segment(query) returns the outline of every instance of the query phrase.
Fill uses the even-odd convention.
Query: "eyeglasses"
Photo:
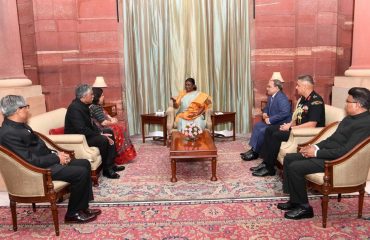
[[[22,106],[18,107],[19,109],[23,109],[24,108],[29,109],[30,107],[30,105],[29,104]]]
[[[359,103],[356,101],[352,101],[346,100],[346,103]]]

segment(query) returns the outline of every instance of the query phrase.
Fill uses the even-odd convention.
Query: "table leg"
[[[144,122],[142,118],[142,127],[141,125],[142,129],[142,138],[144,144],[145,142],[145,137],[144,126]]]
[[[212,167],[211,165],[212,169],[212,174],[211,181],[217,181],[216,173],[217,159],[218,158],[212,158]]]
[[[215,120],[213,116],[212,119],[212,137],[214,142],[215,140],[215,136],[214,132],[215,126]]]
[[[163,129],[164,143],[163,145],[166,146],[167,144],[167,125],[166,121],[164,121],[162,127]]]
[[[175,159],[171,159],[171,169],[172,173],[171,182],[177,182],[176,173],[176,161]]]
[[[235,118],[232,122],[233,130],[233,141],[235,141]]]

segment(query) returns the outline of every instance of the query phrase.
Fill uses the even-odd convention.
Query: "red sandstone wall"
[[[255,19],[250,22],[255,32],[251,34],[252,40],[252,78],[254,85],[256,107],[259,106],[260,101],[265,98],[265,88],[266,82],[274,71],[280,71],[286,82],[284,91],[295,101],[295,81],[297,76],[304,74],[311,74],[316,79],[316,89],[324,98],[327,103],[329,102],[334,76],[343,74],[350,64],[351,41],[352,27],[351,23],[353,16],[353,0],[278,0],[274,1],[256,0]]]
[[[111,102],[116,102],[119,108],[122,108],[121,84],[125,87],[122,77],[122,22],[116,23],[116,0],[17,0],[18,8],[25,73],[35,84],[41,84],[46,95],[46,102],[48,110],[67,106],[73,98],[75,86],[80,83],[93,83],[95,76],[100,75],[104,76],[109,86],[106,90],[106,99]],[[350,66],[352,35],[353,0],[255,0],[256,4],[255,10],[256,18],[251,18],[252,79],[254,84],[256,106],[259,106],[260,100],[265,98],[265,86],[273,71],[280,71],[286,81],[285,91],[291,98],[295,100],[295,77],[302,74],[310,74],[314,76],[317,82],[317,90],[328,102],[330,96],[334,75],[341,75]]]
[[[105,90],[106,100],[110,102],[116,102],[120,110],[122,105],[119,58],[119,54],[122,44],[119,40],[120,27],[116,19],[116,0],[18,0],[18,6],[22,44],[22,50],[24,58],[25,74],[36,84],[41,84],[46,95],[47,108],[50,110],[67,106],[74,97],[75,86],[80,83],[92,84],[97,76],[104,76],[109,87]]]

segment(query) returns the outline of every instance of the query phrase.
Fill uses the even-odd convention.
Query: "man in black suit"
[[[46,145],[32,130],[26,123],[28,118],[28,106],[22,96],[13,95],[9,95],[2,98],[0,102],[1,111],[5,118],[0,129],[0,144],[12,151],[29,163],[37,167],[51,169],[52,180],[59,180],[71,183],[71,192],[67,211],[65,218],[65,223],[81,223],[93,221],[102,211],[98,209],[89,209],[88,201],[92,199],[92,187],[90,174],[91,170],[91,166],[88,160],[82,159],[75,159],[71,160],[69,155],[63,152],[59,152],[49,149]]]
[[[117,166],[114,164],[114,160],[117,154],[113,138],[112,139],[113,133],[110,129],[105,129],[105,132],[101,132],[99,129],[91,119],[89,107],[93,100],[93,94],[92,87],[86,84],[82,84],[77,87],[75,93],[76,97],[69,106],[65,118],[65,134],[81,134],[85,135],[88,145],[98,147],[102,158],[103,170],[103,175],[109,178],[117,179],[121,176],[115,172],[124,170],[125,166]]]
[[[287,154],[284,160],[284,173],[283,188],[284,192],[290,194],[290,200],[284,203],[280,203],[276,206],[282,210],[290,210],[285,213],[284,217],[290,219],[296,219],[309,218],[313,217],[313,208],[309,205],[307,196],[305,175],[313,173],[324,172],[324,162],[328,160],[333,160],[339,158],[344,155],[360,142],[370,136],[370,115],[369,111],[370,105],[370,91],[365,88],[354,87],[349,90],[345,108],[348,116],[343,119],[334,133],[328,138],[315,145],[310,145],[303,148],[297,153]]]
[[[261,151],[261,154],[263,158],[263,162],[257,166],[249,169],[254,172],[251,174],[258,177],[271,176],[275,175],[275,164],[282,142],[289,139],[291,129],[313,127],[323,127],[325,124],[325,113],[324,102],[321,96],[314,91],[314,84],[312,76],[308,75],[298,76],[296,88],[297,92],[301,97],[294,112],[291,122],[280,125],[274,125],[267,128],[265,132],[264,141]]]

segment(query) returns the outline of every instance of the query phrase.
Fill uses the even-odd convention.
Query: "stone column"
[[[370,38],[370,28],[367,26],[370,21],[370,14],[367,13],[370,8],[370,0],[356,0],[354,4],[353,40],[352,45],[352,66],[345,72],[345,76],[336,76],[334,80],[334,85],[332,91],[332,104],[337,107],[344,108],[346,96],[349,89],[353,87],[365,87],[370,89],[370,50],[369,46]]]
[[[354,20],[353,35],[352,58],[352,65],[345,73],[346,76],[359,76],[361,77],[366,76],[370,76],[370,50],[369,46],[370,40],[370,28],[367,26],[370,22],[370,16],[369,12],[370,6],[370,0],[355,0]]]
[[[0,49],[0,87],[11,87],[28,86],[33,83],[26,77],[24,73],[21,46],[18,18],[17,8],[16,1],[12,0],[0,0],[0,41],[2,46]]]
[[[26,77],[24,73],[23,59],[22,56],[21,43],[17,7],[17,1],[13,0],[0,0],[0,98],[8,94],[22,95],[31,106],[30,111],[32,115],[36,115],[45,111],[45,99],[40,85],[32,85],[31,80]],[[0,174],[0,192],[6,191],[5,185]],[[2,124],[3,118],[2,114],[0,114],[0,125]]]

